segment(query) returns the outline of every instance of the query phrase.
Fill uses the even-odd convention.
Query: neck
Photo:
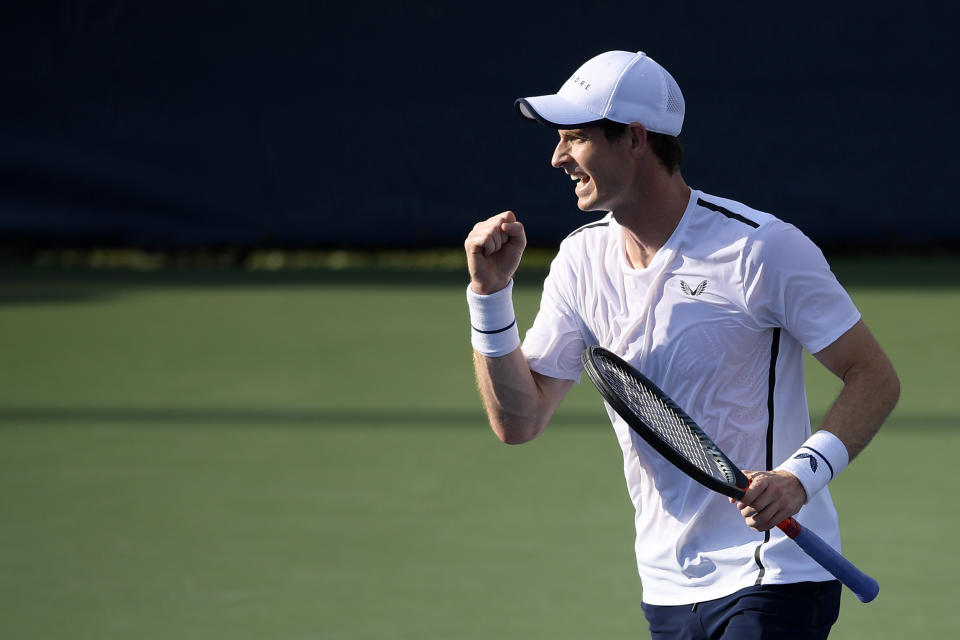
[[[633,268],[646,268],[676,229],[689,202],[690,190],[678,170],[673,175],[664,173],[645,184],[643,191],[626,206],[622,206],[612,213],[623,229],[627,259]]]

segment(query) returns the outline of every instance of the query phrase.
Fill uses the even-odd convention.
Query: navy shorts
[[[781,640],[821,640],[826,638],[839,613],[841,586],[838,581],[830,581],[749,587],[726,597],[693,605],[665,606],[642,604],[643,611],[648,621],[652,640],[756,640],[770,638]]]

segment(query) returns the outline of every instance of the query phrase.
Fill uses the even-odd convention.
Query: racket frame
[[[624,421],[654,449],[687,474],[708,488],[727,496],[739,500],[744,494],[750,482],[739,468],[720,449],[689,415],[652,381],[613,353],[599,346],[592,346],[583,353],[582,361],[588,375],[604,399]],[[641,417],[631,410],[609,383],[595,362],[598,357],[611,361],[650,392],[683,422],[688,431],[696,437],[706,454],[713,459],[721,473],[727,478],[726,483],[704,472],[661,436]]]

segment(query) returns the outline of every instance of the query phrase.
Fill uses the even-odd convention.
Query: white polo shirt
[[[521,347],[532,370],[548,376],[579,381],[582,369],[580,357],[585,347],[598,344],[622,356],[669,394],[743,470],[771,469],[791,455],[811,434],[804,384],[803,348],[814,354],[831,344],[859,320],[860,314],[831,271],[820,250],[794,226],[743,204],[694,191],[677,228],[646,269],[634,269],[627,263],[622,230],[611,214],[574,232],[562,242],[544,285],[540,310]],[[729,500],[691,480],[652,449],[607,406],[622,451],[629,494],[636,511],[636,553],[645,602],[658,605],[688,604],[723,597],[750,585],[829,580],[833,578],[776,528],[766,534],[751,530]],[[838,517],[827,489],[814,496],[796,518],[839,550]]]

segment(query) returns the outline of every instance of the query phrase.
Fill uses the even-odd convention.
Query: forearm
[[[493,431],[504,443],[517,444],[531,440],[541,433],[552,412],[536,379],[519,348],[503,357],[487,357],[474,351],[474,364],[478,388]]]
[[[850,461],[861,452],[876,434],[897,403],[900,392],[899,380],[890,362],[885,358],[855,364],[841,374],[844,386],[824,418],[822,428],[836,436],[845,444]]]

